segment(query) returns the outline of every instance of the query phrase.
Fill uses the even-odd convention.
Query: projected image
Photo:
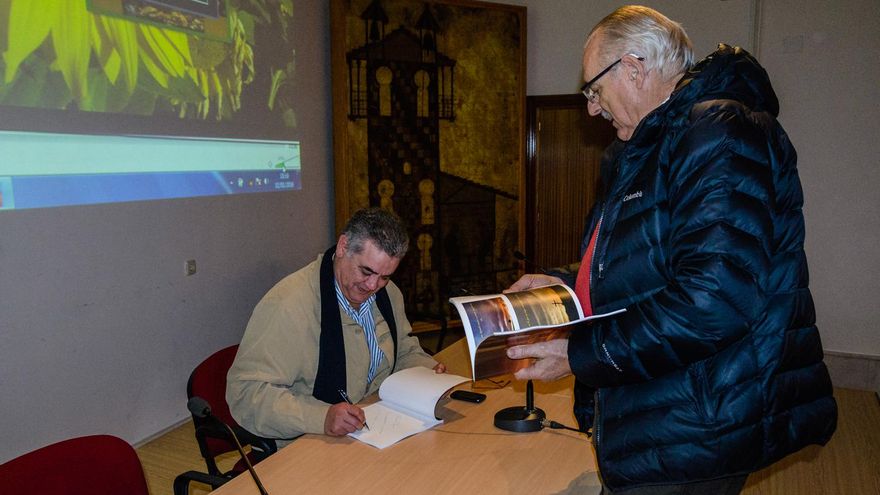
[[[262,129],[252,130],[240,126],[197,126],[198,135],[287,139],[297,124],[291,95],[295,64],[290,29],[292,21],[292,1],[153,0],[72,0],[56,2],[25,0],[0,0],[0,39],[4,72],[0,85],[0,103],[5,106],[146,116],[154,119],[114,120],[125,124],[127,133],[163,134],[165,121],[186,119],[208,123],[261,122]],[[61,116],[53,112],[53,117],[76,122],[71,115]],[[60,129],[76,133],[82,129]]]
[[[0,0],[0,139],[4,142],[53,142],[53,135],[64,133],[63,144],[74,159],[34,169],[33,151],[22,150],[20,157],[6,155],[0,174],[4,201],[0,209],[47,206],[32,198],[48,196],[60,177],[76,199],[62,198],[61,205],[290,189],[299,189],[299,148],[294,100],[295,53],[292,36],[293,0],[68,0],[62,1]],[[144,137],[163,140],[162,145],[180,145],[186,137],[186,156],[212,156],[211,151],[193,153],[194,147],[209,150],[221,139],[232,162],[214,166],[203,159],[196,163],[153,156],[155,141],[143,149],[139,140],[128,152],[146,154],[145,160],[122,160],[100,171],[89,168],[107,143],[118,146],[113,136]],[[135,195],[93,195],[84,190],[119,189],[140,192]],[[160,181],[164,187],[151,187],[145,176],[157,181],[153,174],[167,174]],[[178,184],[199,183],[199,188],[166,187],[169,180]],[[242,187],[228,187],[239,170]],[[272,147],[273,165],[267,165],[266,149]],[[55,171],[49,175],[36,173],[39,168]],[[213,181],[216,187],[203,187]]]
[[[221,4],[219,0],[122,0],[126,12],[172,25],[182,26],[201,33],[205,32],[205,26],[206,18],[216,19],[221,17]]]

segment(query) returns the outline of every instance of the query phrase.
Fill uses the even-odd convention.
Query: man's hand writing
[[[516,346],[507,349],[507,356],[512,359],[534,358],[538,360],[530,366],[516,372],[514,376],[519,380],[528,380],[532,379],[546,381],[553,381],[572,374],[568,358],[568,338],[526,345]]]
[[[446,365],[443,363],[438,363],[438,364],[434,366],[433,371],[434,369],[435,373],[440,374],[444,373],[448,370],[447,369]]]
[[[335,436],[343,436],[358,430],[362,428],[366,419],[363,410],[357,406],[342,402],[333,405],[329,408],[325,417],[324,431],[326,435]]]

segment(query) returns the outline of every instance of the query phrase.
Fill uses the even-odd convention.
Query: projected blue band
[[[73,176],[67,175],[0,178],[0,209],[19,209],[175,198],[297,190],[301,189],[300,170],[269,173],[249,171],[109,174]]]
[[[0,131],[0,144],[5,151],[5,158],[0,166],[0,210],[15,209],[233,194],[297,190],[301,188],[300,154],[298,142],[127,136],[101,136]]]

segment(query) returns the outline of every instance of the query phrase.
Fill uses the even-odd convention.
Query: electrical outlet
[[[185,275],[188,276],[194,275],[197,271],[196,260],[192,259],[190,260],[186,260],[185,265]]]

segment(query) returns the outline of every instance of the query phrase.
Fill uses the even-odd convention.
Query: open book
[[[454,297],[449,300],[460,314],[470,353],[473,380],[514,372],[530,365],[533,360],[525,359],[517,360],[509,359],[506,354],[507,347],[546,341],[564,337],[579,323],[620,313],[623,309],[607,313],[585,317],[577,297],[569,287],[557,284],[504,294]]]
[[[379,391],[380,400],[363,408],[369,428],[364,428],[349,435],[365,443],[381,449],[393,444],[407,437],[441,424],[442,420],[436,419],[434,411],[439,400],[450,388],[469,380],[465,377],[446,373],[438,374],[426,367],[412,367],[393,373],[381,385]]]

